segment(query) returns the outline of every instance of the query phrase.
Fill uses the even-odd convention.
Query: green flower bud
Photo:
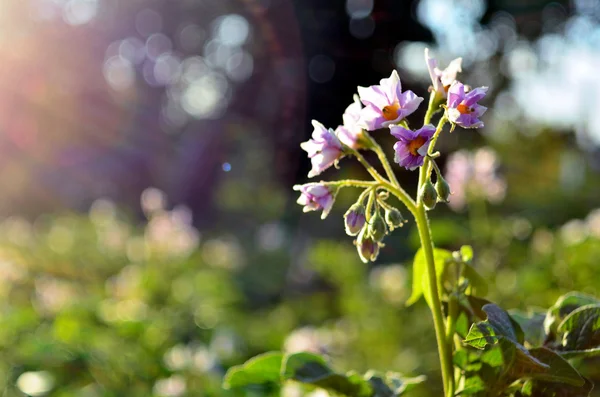
[[[369,236],[373,238],[376,242],[382,241],[386,234],[387,234],[387,230],[386,225],[384,219],[380,216],[379,212],[375,212],[374,216],[371,219],[368,228],[368,232]]]
[[[450,191],[450,187],[444,178],[442,178],[439,174],[435,185],[435,189],[438,195],[438,201],[447,203],[449,201],[449,197],[451,193]]]
[[[359,203],[355,203],[355,204],[351,206],[345,214],[344,217],[346,233],[351,236],[354,236],[358,234],[365,224],[365,209],[363,205]]]
[[[378,256],[380,245],[375,241],[368,235],[367,228],[363,228],[359,234],[355,242],[359,256],[364,263],[368,263],[370,261],[375,261]]]
[[[388,208],[385,212],[385,221],[390,229],[390,230],[394,230],[397,227],[401,227],[403,226],[405,221],[400,211],[395,208]]]
[[[431,210],[435,207],[437,200],[437,194],[436,190],[430,180],[428,179],[426,183],[422,187],[419,193],[419,196],[424,205],[427,210]]]

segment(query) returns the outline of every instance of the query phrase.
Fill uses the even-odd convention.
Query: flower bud
[[[345,227],[346,233],[351,236],[357,235],[363,227],[366,221],[365,216],[365,209],[363,205],[358,203],[353,204],[344,215]]]
[[[363,228],[359,234],[356,241],[357,250],[361,260],[365,263],[376,260],[379,252],[379,244],[370,237],[369,237],[367,232],[367,228]]]
[[[449,185],[444,178],[439,175],[438,176],[435,186],[435,189],[438,195],[438,201],[447,203],[449,201],[449,197],[451,193],[450,191],[450,187]]]
[[[390,230],[394,230],[397,227],[402,227],[405,221],[400,211],[395,208],[387,208],[385,214],[385,221],[390,229]]]
[[[369,224],[368,231],[369,236],[373,238],[377,242],[382,241],[385,236],[387,232],[386,225],[384,219],[380,216],[379,212],[375,212],[374,216],[371,219]]]
[[[436,190],[430,180],[428,179],[421,189],[419,193],[420,198],[424,205],[427,210],[431,210],[435,207],[437,199],[437,194]]]

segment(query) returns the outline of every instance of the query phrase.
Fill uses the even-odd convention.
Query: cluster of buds
[[[435,59],[431,58],[427,49],[425,59],[432,80],[431,97],[424,125],[417,129],[410,129],[406,118],[416,111],[424,99],[409,90],[403,91],[398,73],[394,70],[388,78],[381,79],[379,84],[368,87],[358,87],[354,100],[346,109],[342,117],[343,123],[335,129],[327,128],[316,120],[311,121],[314,129],[310,140],[300,145],[307,152],[312,164],[308,177],[312,178],[338,163],[344,156],[355,156],[369,171],[376,182],[352,181],[319,182],[293,186],[302,193],[297,202],[304,206],[304,211],[323,210],[322,218],[326,217],[332,208],[338,189],[348,186],[360,187],[365,189],[355,204],[350,207],[344,216],[347,235],[356,236],[355,244],[363,262],[373,261],[377,258],[383,239],[389,232],[405,223],[400,211],[386,202],[391,185],[402,191],[380,147],[371,137],[368,132],[385,128],[398,140],[394,145],[394,162],[408,170],[425,169],[423,182],[419,185],[417,202],[413,202],[408,198],[414,205],[421,204],[428,210],[433,209],[437,202],[449,202],[450,188],[433,159],[440,154],[431,152],[445,122],[464,128],[479,128],[484,125],[480,118],[487,109],[477,103],[486,95],[487,87],[471,89],[455,79],[461,69],[461,58],[453,60],[445,70],[440,70]],[[361,150],[374,150],[382,162],[389,179],[385,180],[360,154]],[[430,124],[431,117],[442,109],[444,113],[437,128]],[[431,181],[432,169],[436,175],[435,186]]]
[[[344,215],[346,233],[350,236],[357,236],[355,243],[360,257],[364,262],[373,261],[377,258],[380,249],[383,245],[383,240],[385,236],[396,228],[402,226],[406,222],[399,210],[389,205],[386,201],[388,197],[387,192],[376,193],[376,189],[367,189],[361,195],[356,203],[352,205]],[[365,206],[365,198],[367,202]]]

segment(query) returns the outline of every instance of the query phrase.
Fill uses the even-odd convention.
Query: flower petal
[[[464,100],[464,104],[467,106],[471,106],[479,101],[484,98],[488,90],[488,87],[479,87],[472,90],[465,94]]]
[[[381,79],[380,82],[381,91],[384,92],[388,100],[388,104],[394,103],[398,98],[401,93],[401,84],[399,76],[396,70],[393,70],[389,78]]]
[[[415,137],[415,133],[412,131],[400,126],[395,125],[390,127],[390,132],[394,137],[398,139],[402,142],[407,142],[413,140]]]
[[[359,86],[358,89],[359,96],[361,101],[365,106],[372,105],[377,108],[381,109],[386,106],[390,105],[387,97],[384,91],[382,91],[381,87],[376,85],[368,87],[363,87]]]

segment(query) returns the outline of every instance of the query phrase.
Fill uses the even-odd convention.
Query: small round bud
[[[353,204],[344,215],[345,227],[346,233],[351,236],[357,235],[363,227],[366,221],[365,216],[365,209],[363,205],[358,203]]]
[[[429,179],[422,187],[419,193],[420,198],[424,205],[427,210],[431,210],[435,207],[437,200],[437,193],[433,185]]]
[[[390,229],[390,230],[394,230],[397,227],[401,227],[403,226],[405,221],[400,211],[395,208],[388,208],[385,212],[385,221]]]
[[[356,241],[357,250],[361,260],[365,263],[376,260],[379,252],[379,244],[370,237],[369,237],[367,232],[367,228],[363,228],[359,234]]]
[[[438,175],[438,177],[435,185],[435,189],[438,195],[438,201],[447,203],[449,201],[449,197],[451,193],[449,184],[447,183],[445,179]]]
[[[386,225],[384,219],[380,216],[379,212],[375,212],[374,216],[371,218],[368,229],[368,233],[370,237],[374,240],[378,242],[382,240],[385,236],[387,232]]]

